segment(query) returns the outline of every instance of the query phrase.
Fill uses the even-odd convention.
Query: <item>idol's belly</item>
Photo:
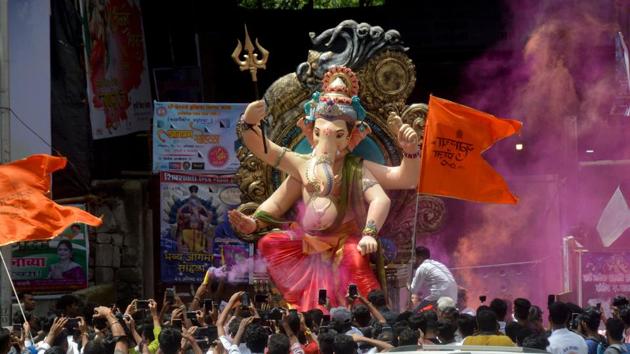
[[[316,231],[321,231],[326,229],[333,225],[337,217],[338,213],[337,206],[332,198],[326,197],[321,197],[314,197],[307,201],[304,213],[302,219],[302,224],[305,230]]]

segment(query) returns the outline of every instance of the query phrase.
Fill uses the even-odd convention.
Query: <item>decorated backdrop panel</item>
[[[226,266],[229,282],[248,282],[253,246],[236,238],[227,218],[227,211],[240,205],[240,191],[235,183],[233,175],[199,175],[171,172],[160,173],[161,207],[160,259],[161,267],[161,280],[166,283],[193,282],[202,282],[206,268]]]

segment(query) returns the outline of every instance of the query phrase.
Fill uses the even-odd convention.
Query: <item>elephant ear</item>
[[[312,147],[314,144],[313,134],[314,124],[305,119],[307,117],[303,117],[298,120],[297,125],[301,130],[307,140]]]
[[[368,124],[362,121],[358,121],[350,134],[350,138],[348,147],[351,152],[356,146],[358,146],[361,141],[371,133],[371,129]]]

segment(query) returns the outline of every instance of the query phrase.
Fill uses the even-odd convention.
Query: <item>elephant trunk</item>
[[[334,136],[321,136],[313,152],[313,156],[308,168],[310,168],[309,175],[312,180],[311,182],[320,196],[328,196],[332,193],[334,182],[333,164],[338,153],[337,147],[334,140]]]

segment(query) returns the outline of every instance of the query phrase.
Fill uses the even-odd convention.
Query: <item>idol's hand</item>
[[[408,124],[403,124],[400,128],[398,134],[398,140],[401,147],[406,153],[412,154],[418,151],[418,138],[417,134],[413,128]]]
[[[247,107],[244,113],[243,119],[247,124],[258,125],[263,118],[265,117],[267,108],[264,100],[259,100],[250,103]]]
[[[255,219],[242,213],[242,212],[235,210],[229,210],[228,213],[228,217],[231,224],[236,231],[242,234],[248,235],[256,231],[257,227]]]
[[[357,248],[361,255],[362,255],[370,254],[376,252],[377,248],[378,248],[378,244],[375,238],[371,236],[363,236],[357,246]]]

